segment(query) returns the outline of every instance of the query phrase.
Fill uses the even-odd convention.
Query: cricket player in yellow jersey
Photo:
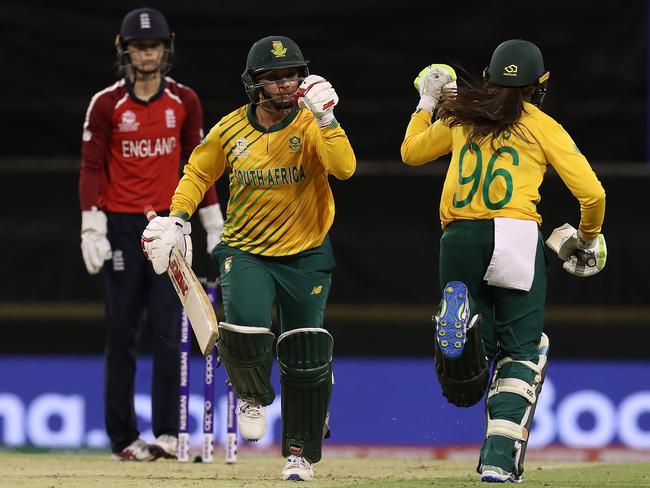
[[[341,180],[351,177],[356,167],[355,155],[344,131],[334,117],[333,110],[339,99],[332,85],[321,76],[309,75],[308,64],[296,43],[287,37],[271,35],[256,42],[250,50],[242,79],[251,102],[222,118],[193,152],[172,200],[170,218],[153,219],[143,234],[149,241],[145,248],[156,272],[165,272],[172,246],[180,240],[186,220],[193,214],[207,189],[228,169],[230,181],[230,198],[221,242],[212,253],[220,268],[226,322],[219,325],[218,353],[240,402],[238,408],[240,433],[249,440],[259,440],[265,434],[267,426],[265,407],[273,402],[275,395],[270,379],[275,337],[270,330],[273,303],[277,305],[280,333],[276,345],[282,388],[282,450],[288,461],[282,473],[287,480],[309,480],[313,478],[312,464],[320,460],[322,439],[328,429],[326,420],[332,383],[332,337],[323,326],[324,311],[331,284],[331,272],[335,264],[328,236],[334,217],[334,202],[328,179],[330,174]]]
[[[439,266],[442,299],[436,322],[435,358],[437,375],[445,397],[457,406],[469,406],[481,400],[489,384],[486,409],[486,437],[480,452],[478,468],[482,482],[520,482],[523,478],[525,451],[535,409],[545,375],[549,341],[543,330],[547,264],[539,225],[542,219],[536,208],[540,200],[539,188],[549,164],[555,169],[579,203],[581,220],[577,231],[567,224],[557,230],[563,237],[554,243],[568,273],[588,277],[603,269],[606,259],[605,239],[601,232],[605,208],[605,192],[590,166],[564,128],[541,110],[549,75],[538,47],[527,41],[514,38],[496,47],[482,82],[455,87],[455,74],[451,66],[433,65],[423,69],[414,82],[421,96],[416,112],[412,115],[400,152],[407,165],[419,166],[451,152],[451,160],[443,186],[440,207],[442,229]],[[488,367],[495,361],[491,379]],[[437,120],[431,121],[437,107]]]

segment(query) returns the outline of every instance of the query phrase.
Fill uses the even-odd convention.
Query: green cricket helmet
[[[489,65],[484,71],[484,79],[496,85],[506,87],[519,87],[534,86],[535,90],[532,100],[539,107],[543,101],[550,73],[545,69],[542,54],[539,48],[531,42],[520,39],[513,39],[501,43],[494,51]]]
[[[305,60],[300,48],[292,39],[282,36],[269,36],[255,42],[248,53],[246,64],[242,77],[246,92],[252,103],[259,103],[260,97],[264,83],[257,83],[257,76],[270,71],[288,68],[297,68],[301,80],[309,75],[308,65],[309,61]]]

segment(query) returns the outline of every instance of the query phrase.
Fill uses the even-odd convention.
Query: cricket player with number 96
[[[265,407],[273,402],[276,393],[270,382],[271,368],[276,351],[280,370],[282,414],[282,453],[288,459],[281,476],[286,480],[312,480],[312,464],[320,461],[322,440],[329,430],[327,421],[332,379],[333,338],[323,326],[324,311],[331,284],[331,274],[335,263],[328,235],[334,216],[334,201],[328,180],[329,174],[341,180],[349,179],[356,169],[356,158],[346,135],[333,114],[339,98],[331,83],[319,75],[309,75],[308,64],[297,44],[285,36],[269,36],[256,42],[250,49],[242,79],[250,104],[241,107],[222,118],[193,152],[172,200],[170,217],[164,218],[164,226],[149,225],[143,234],[144,247],[156,273],[162,273],[168,268],[171,249],[182,238],[182,229],[206,191],[228,168],[230,184],[230,195],[224,231],[211,257],[219,264],[226,321],[219,324],[218,353],[240,402],[238,406],[239,429],[244,438],[253,441],[261,439],[268,428]],[[274,349],[275,337],[270,330],[273,303],[277,305],[280,334]]]
[[[483,482],[520,482],[523,478],[525,451],[545,373],[549,340],[543,330],[547,267],[537,205],[540,200],[539,188],[550,164],[579,202],[581,219],[577,230],[567,224],[557,229],[548,243],[564,261],[564,270],[579,277],[595,275],[604,268],[607,252],[602,230],[605,208],[605,193],[591,166],[562,126],[541,110],[549,78],[539,48],[529,41],[514,38],[497,46],[481,81],[456,85],[456,74],[450,66],[432,65],[422,70],[414,82],[421,98],[408,126],[401,149],[403,162],[416,167],[452,152],[442,191],[439,211],[443,232],[440,245],[439,274],[442,298],[435,320],[435,369],[445,397],[454,405],[466,407],[478,403],[488,389],[486,411],[486,432],[477,469]],[[495,366],[490,379],[490,362]]]

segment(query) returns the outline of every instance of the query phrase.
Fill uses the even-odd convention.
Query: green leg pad
[[[435,358],[435,367],[438,379],[442,389],[442,393],[449,402],[460,407],[469,407],[480,401],[488,387],[490,376],[488,360],[479,330],[480,324],[480,316],[467,331],[465,348],[459,357],[452,359],[445,357],[441,350],[437,340],[434,340]]]
[[[332,385],[332,369],[333,337],[323,328],[301,328],[284,333],[278,339],[277,347],[280,378],[282,389],[282,454],[286,457],[292,455],[304,457],[312,462],[318,462],[321,458],[321,451],[325,420],[327,415]]]
[[[253,327],[230,324],[222,322],[219,326],[219,338],[217,342],[218,355],[228,374],[229,379],[238,398],[253,403],[265,406],[270,405],[276,396],[270,381],[272,364],[274,357],[273,345],[275,337],[273,333],[264,327]]]

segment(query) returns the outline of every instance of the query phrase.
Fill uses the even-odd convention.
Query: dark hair
[[[519,122],[524,110],[524,101],[531,101],[534,90],[534,86],[518,87],[504,87],[493,84],[488,81],[478,82],[469,80],[452,92],[445,93],[442,98],[437,110],[437,117],[442,120],[450,127],[463,126],[467,128],[468,132],[467,140],[468,144],[479,141],[487,137],[491,137],[491,145],[495,148],[495,143],[504,132],[510,131],[527,143],[533,143],[524,133],[527,129]]]

